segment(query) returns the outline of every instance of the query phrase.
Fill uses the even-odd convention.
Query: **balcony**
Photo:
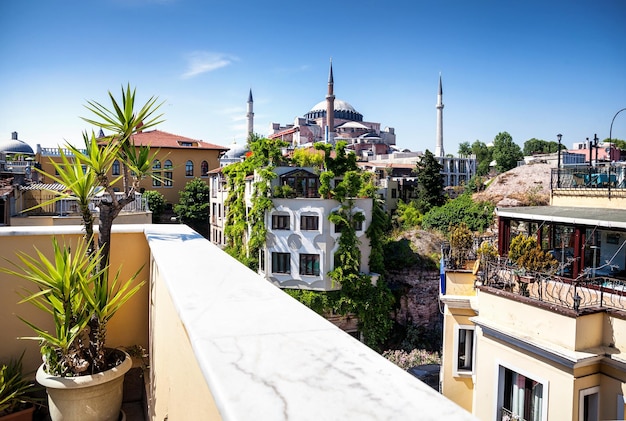
[[[257,420],[261,413],[263,419],[299,420],[318,419],[444,419],[467,420],[475,418],[456,405],[263,279],[184,225],[116,225],[113,234],[111,263],[130,274],[143,265],[140,278],[149,280],[147,286],[124,307],[109,324],[108,343],[114,347],[140,345],[149,351],[147,414],[150,420],[214,419]],[[18,355],[26,348],[24,362],[27,370],[38,367],[40,360],[37,344],[14,338],[31,334],[15,314],[43,324],[42,316],[27,304],[17,305],[20,281],[3,273],[0,277],[0,318],[2,325],[0,356]],[[14,260],[17,249],[32,253],[34,245],[44,252],[50,252],[50,235],[68,238],[82,235],[80,226],[59,227],[0,227],[0,258]]]

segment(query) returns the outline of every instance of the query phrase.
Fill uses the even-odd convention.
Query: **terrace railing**
[[[592,276],[588,273],[584,273],[576,279],[570,279],[547,273],[531,273],[525,272],[503,261],[487,262],[478,273],[478,282],[483,285],[498,289],[505,290],[538,301],[556,305],[577,311],[593,308],[604,308],[626,311],[626,280],[604,276]]]

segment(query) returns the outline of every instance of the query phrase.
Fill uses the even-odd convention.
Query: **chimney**
[[[14,131],[13,133],[12,131],[12,135],[11,139],[14,140],[18,140],[18,132]]]

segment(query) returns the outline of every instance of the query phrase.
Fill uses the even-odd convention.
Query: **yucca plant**
[[[0,417],[19,411],[29,404],[39,403],[40,399],[35,398],[34,393],[37,389],[33,381],[30,381],[23,376],[22,369],[22,360],[24,353],[17,359],[12,359],[7,363],[0,363]]]
[[[53,237],[53,256],[51,260],[35,247],[36,257],[31,256],[23,252],[18,252],[17,256],[21,264],[11,263],[16,269],[0,268],[4,272],[17,276],[32,283],[35,288],[26,290],[20,303],[28,302],[52,316],[56,330],[52,333],[22,318],[21,319],[35,332],[35,336],[24,338],[39,340],[46,373],[59,376],[75,376],[83,374],[93,374],[107,369],[105,352],[106,324],[119,308],[138,291],[144,282],[133,285],[139,271],[123,283],[119,281],[119,270],[109,283],[109,266],[100,267],[101,258],[101,250],[88,251],[89,241],[81,237],[72,246],[60,245],[57,239]]]

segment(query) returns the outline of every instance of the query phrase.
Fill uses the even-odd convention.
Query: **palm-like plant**
[[[36,258],[22,252],[17,254],[22,266],[12,263],[16,269],[3,268],[0,270],[22,278],[32,283],[37,289],[26,291],[21,302],[29,302],[53,317],[55,332],[51,333],[22,318],[21,319],[34,331],[36,336],[27,338],[40,341],[46,372],[56,375],[69,376],[99,372],[106,368],[104,348],[106,324],[119,308],[138,291],[144,282],[132,286],[139,272],[124,282],[119,282],[119,270],[110,283],[107,266],[100,268],[101,250],[88,251],[89,242],[82,238],[74,245],[72,251],[68,245],[61,246],[53,236],[53,259],[49,259],[40,251],[36,249]]]

